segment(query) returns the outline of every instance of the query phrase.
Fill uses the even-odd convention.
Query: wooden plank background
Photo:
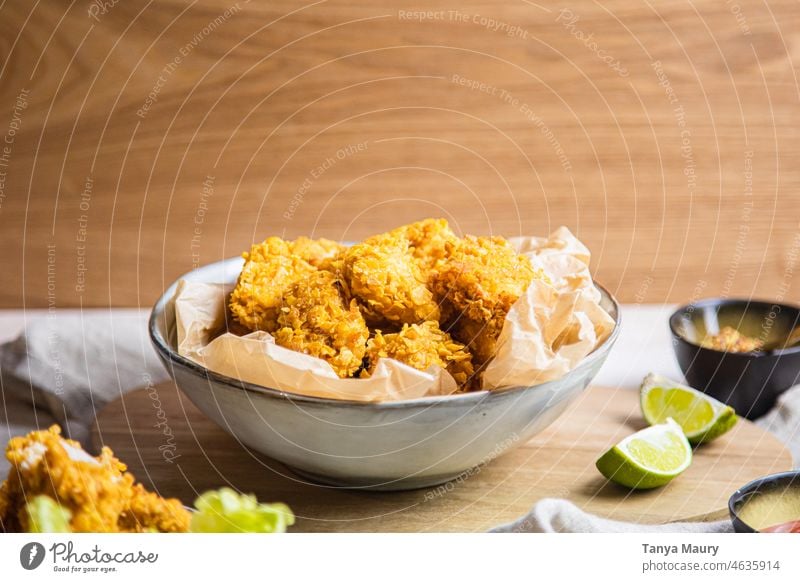
[[[353,239],[425,216],[446,216],[461,233],[543,234],[565,223],[591,246],[596,277],[625,301],[658,302],[721,294],[798,299],[793,273],[800,253],[800,151],[798,147],[800,31],[800,4],[793,0],[611,1],[537,4],[526,0],[441,2],[330,0],[311,3],[244,1],[6,0],[0,4],[0,188],[1,307],[150,305],[169,281],[194,266],[237,254],[254,240],[273,233]]]

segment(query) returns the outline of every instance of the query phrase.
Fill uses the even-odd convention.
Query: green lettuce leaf
[[[38,495],[29,501],[26,505],[26,509],[29,520],[29,531],[32,533],[67,533],[71,532],[70,522],[71,516],[71,512],[67,509],[62,507],[53,499],[46,495]]]
[[[199,496],[194,504],[197,511],[192,515],[190,531],[196,533],[282,533],[296,521],[294,515],[288,506],[282,503],[259,503],[254,495],[240,494],[229,488],[222,488],[215,491],[208,491]]]

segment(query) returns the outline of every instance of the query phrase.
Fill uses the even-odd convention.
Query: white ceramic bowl
[[[209,370],[177,354],[165,307],[176,289],[174,283],[155,304],[149,323],[150,336],[156,350],[178,386],[198,408],[245,445],[282,462],[309,479],[331,485],[378,490],[414,489],[445,482],[520,445],[552,423],[596,375],[617,337],[620,325],[618,303],[601,287],[603,306],[617,322],[614,331],[607,340],[562,378],[538,385],[385,403],[363,403],[295,395],[264,386],[254,385]],[[206,282],[234,283],[243,263],[239,257],[200,267],[182,278]]]

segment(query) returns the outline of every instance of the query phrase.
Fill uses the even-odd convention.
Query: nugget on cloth
[[[190,514],[177,499],[164,499],[134,483],[134,478],[108,448],[104,447],[99,457],[94,457],[85,452],[77,442],[61,438],[59,426],[52,426],[49,430],[33,432],[23,437],[15,437],[9,441],[6,452],[11,468],[7,479],[0,487],[0,529],[6,532],[36,531],[28,509],[28,501],[43,495],[54,501],[68,514],[70,529],[74,532],[139,532],[143,531],[176,532],[189,531]]]
[[[363,242],[347,249],[343,256],[344,277],[352,294],[358,301],[367,322],[372,326],[398,328],[405,324],[419,323],[428,320],[438,320],[440,312],[432,293],[426,286],[426,279],[415,260],[407,239],[402,235],[387,233],[368,238]]]
[[[379,330],[369,341],[367,347],[367,355],[369,363],[368,373],[372,371],[380,358],[391,358],[423,371],[435,365],[445,369],[451,374],[460,387],[464,387],[470,380],[474,372],[471,355],[464,345],[452,339],[450,335],[439,328],[438,322],[427,321],[421,324],[404,325],[399,332],[384,334]]]
[[[451,229],[446,219],[435,219],[429,218],[397,228],[387,233],[392,236],[406,238],[414,256],[423,272],[426,276],[448,257],[448,245],[457,242],[458,238]]]
[[[449,259],[440,266],[432,284],[435,295],[442,304],[444,326],[458,340],[465,343],[473,354],[476,365],[482,365],[494,356],[497,338],[501,331],[507,314],[511,307],[525,291],[535,277],[545,277],[544,273],[533,268],[528,258],[516,252],[510,243],[501,237],[476,237],[468,236],[449,246]]]
[[[261,330],[271,332],[277,328],[277,317],[285,294],[295,283],[305,280],[317,271],[316,267],[293,252],[293,244],[276,237],[269,237],[264,242],[252,246],[250,252],[243,253],[245,262],[229,301],[230,311],[235,320],[251,331]]]
[[[286,290],[276,321],[278,327],[272,334],[277,344],[287,348],[321,358],[329,362],[337,375],[343,378],[351,377],[361,366],[365,353],[369,330],[355,300],[347,298],[341,280],[332,272],[317,270]]]

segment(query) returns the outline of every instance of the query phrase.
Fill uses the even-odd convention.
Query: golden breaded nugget
[[[291,253],[297,255],[304,260],[315,267],[322,268],[333,260],[345,247],[337,242],[324,238],[316,239],[312,239],[305,237],[300,237],[290,243],[290,247]]]
[[[407,324],[397,333],[383,334],[379,329],[369,341],[367,347],[367,356],[369,360],[369,372],[371,373],[380,358],[391,358],[423,371],[434,365],[444,368],[452,375],[460,387],[468,383],[474,372],[471,355],[464,345],[452,339],[450,335],[439,328],[438,322],[427,321],[421,324]]]
[[[393,341],[406,342],[414,335],[417,345],[432,349],[437,339],[428,322],[434,322],[453,337],[437,338],[443,342],[464,343],[471,352],[474,365],[480,368],[495,355],[497,340],[509,310],[536,277],[544,277],[502,237],[456,237],[445,219],[425,219],[369,238],[349,249],[327,239],[312,240],[303,236],[290,243],[272,236],[245,254],[246,263],[230,301],[232,316],[248,330],[260,329],[272,333],[280,345],[326,359],[341,377],[350,377],[360,369],[368,335],[367,324],[378,332],[372,342],[376,350],[391,336]],[[428,355],[413,356],[409,354],[401,357],[427,362]],[[361,318],[355,316],[354,305],[359,306]],[[382,333],[402,328],[399,334]]]
[[[230,310],[235,320],[251,331],[260,330],[271,332],[277,329],[277,317],[285,294],[294,284],[307,278],[317,271],[315,267],[293,252],[292,244],[277,237],[269,237],[262,243],[253,245],[249,253],[243,253],[245,262],[229,301]]]
[[[427,219],[396,228],[387,234],[397,237],[403,237],[407,239],[414,256],[423,272],[427,274],[430,270],[435,269],[440,262],[447,258],[448,252],[448,245],[457,242],[458,238],[450,228],[448,222],[444,219]]]
[[[465,343],[467,348],[473,356],[473,362],[480,368],[493,358],[496,352],[496,343],[505,322],[505,317],[495,317],[485,321],[476,321],[462,315],[452,323],[449,328],[452,335]]]
[[[369,333],[366,324],[355,300],[348,301],[345,297],[342,283],[334,274],[327,271],[316,271],[286,291],[277,321],[277,328],[273,333],[276,343],[287,348],[321,358],[329,362],[337,374],[343,378],[351,377],[362,365]]]
[[[139,485],[134,485],[134,478],[108,448],[104,447],[99,457],[93,457],[84,451],[78,442],[61,438],[59,426],[52,426],[49,430],[33,432],[26,436],[10,439],[5,455],[11,464],[11,469],[3,487],[4,502],[0,508],[0,522],[6,532],[23,532],[32,530],[25,504],[38,495],[48,496],[70,512],[70,526],[73,532],[110,532],[155,530],[165,532],[188,532],[190,515],[177,500],[167,500],[147,492]],[[147,496],[148,511],[139,511],[140,497]],[[135,526],[124,516],[136,517]]]
[[[154,530],[166,533],[178,533],[188,531],[189,521],[183,519],[184,514],[189,517],[185,509],[179,500],[163,498],[157,494],[146,490],[142,485],[137,483],[133,487],[133,493],[128,508],[120,514],[120,531],[140,533]]]
[[[543,273],[533,269],[528,258],[520,254],[502,237],[480,237],[468,236],[458,242],[449,246],[449,259],[440,266],[432,284],[435,295],[443,304],[445,327],[460,341],[464,342],[473,353],[476,364],[482,365],[494,356],[496,340],[503,326],[505,318],[511,307],[525,291],[535,277],[544,277]]]
[[[406,323],[410,324],[439,318],[439,309],[431,291],[426,287],[425,278],[414,259],[407,240],[401,236],[386,234],[371,237],[366,241],[349,248],[344,254],[344,276],[351,293],[357,299],[367,321],[372,325],[380,327],[388,326],[397,328]]]
[[[451,246],[448,261],[442,268],[434,283],[436,294],[446,299],[456,308],[477,321],[490,319],[498,312],[507,312],[510,307],[525,291],[532,280],[537,275],[526,256],[519,254],[503,237],[475,237],[469,235]]]
[[[4,532],[13,531],[10,529],[10,525],[11,502],[8,481],[3,481],[0,485],[0,532]]]

